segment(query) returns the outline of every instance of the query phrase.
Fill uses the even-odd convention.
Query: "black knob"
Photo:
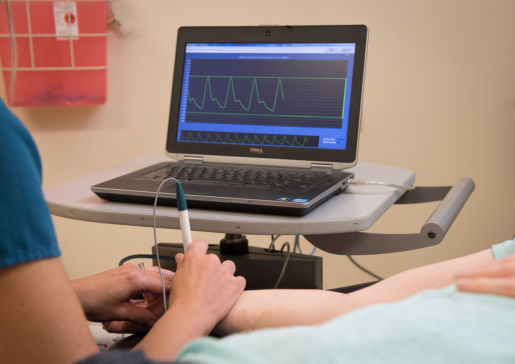
[[[224,239],[220,240],[220,253],[224,255],[240,255],[249,253],[248,240],[244,235],[238,234],[226,234]]]

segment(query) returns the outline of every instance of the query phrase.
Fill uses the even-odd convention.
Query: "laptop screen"
[[[356,43],[257,43],[253,44],[233,43],[186,43],[181,98],[176,141],[186,143],[201,143],[243,145],[260,147],[265,146],[346,150],[347,140],[352,80]]]

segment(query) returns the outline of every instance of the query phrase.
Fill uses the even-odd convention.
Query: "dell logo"
[[[256,153],[263,154],[263,149],[261,148],[250,148],[250,153]]]

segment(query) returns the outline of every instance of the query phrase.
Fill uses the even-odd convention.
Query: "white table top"
[[[211,210],[189,209],[191,230],[224,233],[266,235],[276,234],[291,235],[325,234],[362,231],[371,227],[388,208],[403,194],[404,190],[380,186],[349,186],[343,193],[330,199],[304,216],[297,217]],[[104,201],[91,192],[91,186],[160,162],[172,160],[165,156],[148,156],[138,158],[43,189],[45,197],[52,214],[63,217],[86,221],[115,224],[152,227],[153,223],[153,206],[147,205]],[[355,172],[355,178],[411,186],[415,180],[415,171],[389,166],[360,162],[353,168],[348,170]],[[156,224],[161,228],[180,229],[177,208],[158,206]]]

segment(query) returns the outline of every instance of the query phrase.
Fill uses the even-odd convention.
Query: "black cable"
[[[379,280],[383,280],[383,278],[371,272],[370,271],[363,267],[359,264],[349,255],[347,255],[347,256],[353,264],[363,271]]]
[[[157,255],[153,254],[138,254],[134,255],[131,255],[124,258],[119,262],[119,266],[123,265],[126,262],[133,259],[139,259],[143,258],[152,259],[157,259]],[[163,260],[174,261],[175,263],[175,257],[174,257],[159,255],[159,258]]]
[[[274,235],[271,235],[272,239],[269,249],[270,253],[273,250],[275,250],[275,241],[280,237],[282,236],[280,235],[278,235],[274,237]]]

